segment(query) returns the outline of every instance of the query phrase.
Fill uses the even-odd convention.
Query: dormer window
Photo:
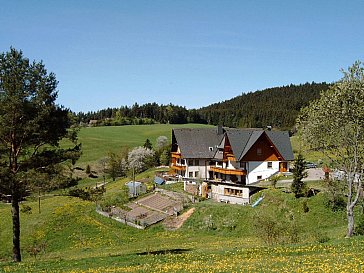
[[[213,151],[213,147],[209,147],[209,151]]]

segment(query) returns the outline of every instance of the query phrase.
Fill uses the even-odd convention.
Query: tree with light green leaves
[[[300,115],[297,120],[297,124],[303,141],[313,149],[322,151],[331,161],[334,168],[344,172],[342,183],[345,183],[347,199],[346,209],[348,226],[346,236],[351,237],[354,232],[354,208],[358,203],[362,190],[362,184],[364,165],[364,71],[363,64],[357,60],[347,71],[342,70],[343,76],[341,80],[334,84],[326,91],[321,93],[321,97],[302,110]]]
[[[40,181],[36,183],[38,188],[44,188],[47,184],[51,183],[50,179],[63,169],[58,167],[62,162],[70,161],[75,162],[80,155],[80,145],[76,145],[78,135],[70,130],[71,120],[67,110],[54,103],[57,97],[57,81],[54,73],[48,73],[42,62],[31,62],[23,56],[22,51],[11,48],[9,52],[0,54],[0,193],[11,195],[11,208],[13,228],[13,261],[21,262],[19,203],[29,191],[33,190],[35,174],[45,174]],[[61,149],[58,142],[64,138],[68,138],[74,143],[74,147],[69,149]]]

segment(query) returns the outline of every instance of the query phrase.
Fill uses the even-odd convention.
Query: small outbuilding
[[[161,185],[165,184],[165,180],[161,177],[157,176],[155,176],[154,181],[157,185]]]
[[[147,190],[146,185],[140,182],[136,181],[129,181],[126,185],[129,189],[129,197],[135,197],[140,195],[146,193]]]

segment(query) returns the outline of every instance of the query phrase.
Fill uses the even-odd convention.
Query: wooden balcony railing
[[[224,174],[233,175],[247,175],[247,171],[246,170],[234,169],[227,169],[225,168],[213,167],[211,165],[210,170],[211,171]]]
[[[175,170],[182,171],[186,170],[186,166],[173,164],[172,163],[171,168]]]
[[[171,152],[171,157],[174,158],[181,158],[181,153],[173,152]]]

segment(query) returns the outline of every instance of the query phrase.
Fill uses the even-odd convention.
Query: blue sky
[[[0,0],[0,52],[8,51],[11,46],[23,50],[24,55],[32,60],[43,61],[47,69],[55,73],[59,82],[59,93],[57,102],[77,112],[151,102],[162,104],[172,103],[192,108],[197,108],[228,99],[246,92],[260,90],[271,87],[309,82],[332,82],[341,78],[340,68],[345,69],[357,60],[364,60],[364,15],[364,0],[343,1],[283,0],[222,1],[156,0],[139,1],[97,0],[62,1],[46,0]]]

